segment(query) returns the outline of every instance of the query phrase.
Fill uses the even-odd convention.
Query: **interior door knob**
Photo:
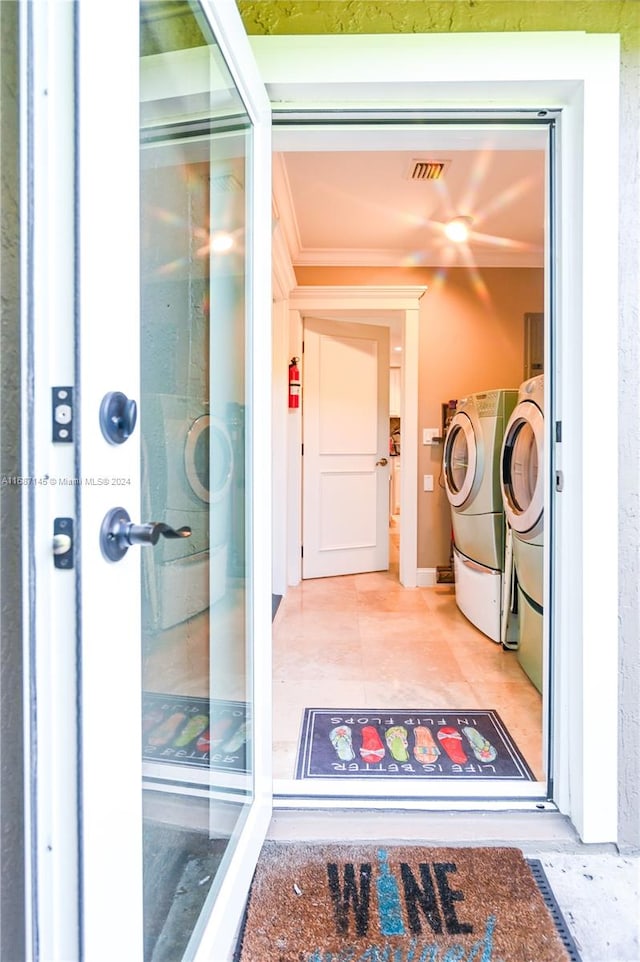
[[[191,536],[191,528],[187,526],[175,529],[162,522],[149,522],[137,524],[133,523],[127,511],[121,507],[117,507],[110,510],[105,516],[101,525],[100,542],[102,553],[107,560],[115,562],[121,560],[125,555],[130,547],[136,545],[156,545],[161,536],[169,539],[186,538]]]
[[[385,466],[388,464],[388,460],[385,456],[376,462],[376,466]]]

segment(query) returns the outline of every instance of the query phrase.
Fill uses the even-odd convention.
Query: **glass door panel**
[[[251,662],[251,622],[248,611],[249,571],[246,548],[248,504],[245,418],[247,413],[247,213],[251,192],[249,165],[253,127],[200,6],[148,3],[141,6],[141,406],[142,489],[140,517],[162,521],[171,528],[152,550],[141,552],[142,600],[142,695],[144,851],[144,957],[147,962],[168,962],[192,955],[201,916],[206,915],[253,797]]]

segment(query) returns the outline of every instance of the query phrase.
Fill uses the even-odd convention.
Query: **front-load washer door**
[[[471,500],[477,489],[477,480],[481,474],[482,449],[478,442],[477,434],[471,417],[464,411],[459,411],[452,420],[446,438],[443,460],[445,488],[449,502],[455,508],[462,508]]]
[[[509,524],[514,531],[523,536],[533,537],[541,531],[543,522],[544,490],[543,454],[544,450],[544,418],[540,409],[534,402],[522,401],[517,405],[509,421],[503,442],[501,458],[501,488],[506,517]]]
[[[211,431],[211,501],[215,504],[223,501],[229,492],[234,474],[234,453],[231,438],[226,426],[223,421],[217,418],[212,418]]]
[[[191,490],[199,500],[207,504],[210,502],[210,468],[209,464],[210,432],[210,417],[207,413],[194,420],[187,433],[184,449],[184,466],[185,474]]]

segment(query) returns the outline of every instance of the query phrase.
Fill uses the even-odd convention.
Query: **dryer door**
[[[188,431],[184,448],[184,466],[185,474],[191,490],[201,502],[209,504],[210,500],[210,424],[211,418],[207,413],[195,418]]]
[[[445,486],[449,503],[455,507],[462,507],[470,498],[478,471],[479,454],[476,434],[472,420],[466,412],[460,411],[452,419],[446,438],[443,460]]]
[[[541,529],[543,521],[544,491],[543,453],[544,449],[544,419],[540,408],[532,401],[522,401],[516,407],[509,421],[502,448],[501,463],[501,486],[506,518],[513,530],[521,535],[535,536]]]

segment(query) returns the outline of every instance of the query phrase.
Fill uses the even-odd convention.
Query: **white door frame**
[[[417,419],[419,302],[426,290],[424,286],[401,287],[364,287],[301,286],[293,290],[289,297],[289,307],[299,318],[301,340],[304,315],[313,315],[348,320],[356,317],[367,318],[398,316],[402,324],[403,362],[401,385],[401,446],[402,452],[401,499],[400,582],[404,587],[417,587],[417,448],[418,428]],[[299,499],[290,499],[285,510],[289,513],[289,531],[301,531],[301,519]],[[297,456],[288,475],[297,490],[302,488],[302,460]],[[289,544],[293,551],[292,564],[295,568],[293,584],[297,584],[301,579],[300,539],[296,546]]]
[[[247,431],[247,475],[252,477],[248,532],[251,544],[252,565],[247,571],[247,630],[254,637],[250,668],[253,684],[251,695],[254,721],[253,740],[253,803],[247,813],[233,852],[224,854],[224,877],[192,962],[207,962],[215,957],[231,959],[256,863],[271,819],[272,805],[272,692],[263,680],[272,676],[271,645],[271,475],[271,418],[272,380],[270,366],[262,360],[271,356],[272,343],[271,310],[271,145],[270,106],[234,0],[202,0],[215,33],[220,49],[253,124],[253,138],[248,161],[251,167],[252,193],[248,209],[251,220],[251,246],[247,253],[249,311],[251,315],[250,358],[246,368],[248,406],[251,410]]]
[[[23,652],[25,847],[25,945],[27,962],[41,955],[54,961],[79,957],[80,931],[78,801],[76,608],[78,587],[74,572],[52,569],[52,518],[75,516],[77,490],[56,482],[75,475],[75,453],[71,444],[51,445],[51,385],[74,385],[74,202],[73,97],[73,4],[20,6],[20,164],[21,276],[20,280],[22,396],[21,474],[28,482],[22,489],[23,529],[19,534],[22,550],[24,617]]]
[[[557,645],[552,684],[551,742],[554,797],[561,812],[568,814],[585,842],[609,842],[617,839],[618,775],[618,712],[617,433],[618,359],[617,355],[618,253],[619,36],[557,32],[549,33],[517,33],[272,36],[250,38],[271,99],[281,109],[327,111],[327,123],[341,106],[376,111],[404,108],[443,113],[473,112],[489,118],[502,110],[535,117],[537,111],[559,110],[559,149],[556,183],[560,221],[553,265],[548,263],[555,295],[557,333],[554,363],[554,415],[563,425],[561,444],[546,425],[553,470],[564,472],[564,492],[557,495],[549,473],[547,499],[551,508],[555,563],[553,583],[545,585]],[[613,524],[593,524],[603,513],[602,438],[612,453],[607,463],[607,513]],[[601,189],[601,169],[609,172],[606,192]],[[327,63],[331,63],[331,80],[327,82]]]

